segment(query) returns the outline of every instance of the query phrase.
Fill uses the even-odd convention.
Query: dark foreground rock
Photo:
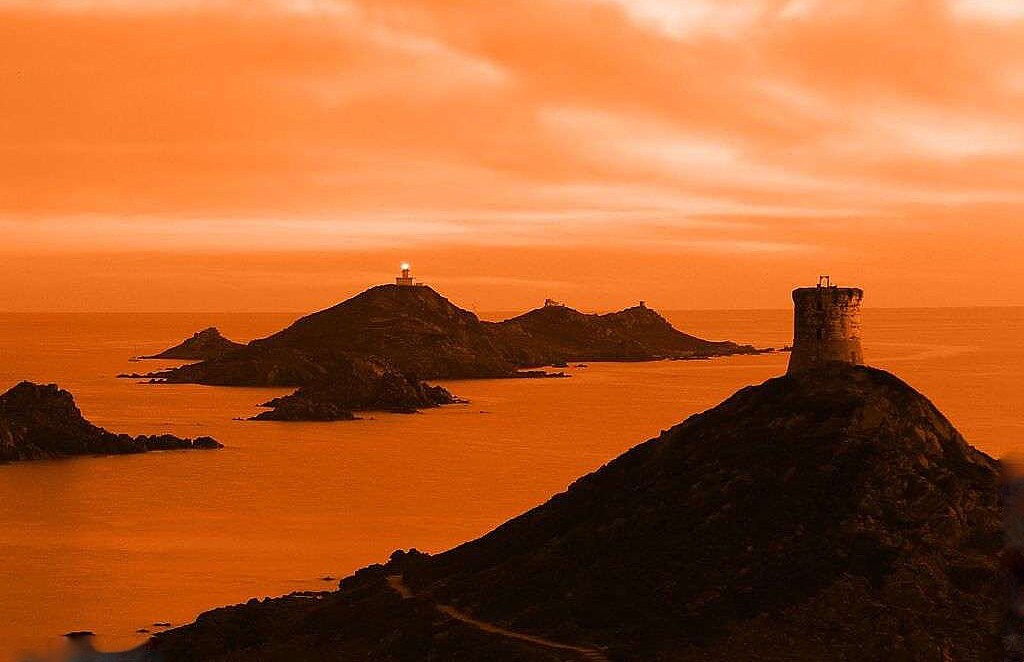
[[[891,374],[864,367],[837,367],[826,372],[779,378],[742,390],[717,407],[693,417],[575,482],[568,490],[483,537],[439,555],[396,554],[386,566],[371,566],[342,581],[339,591],[314,597],[288,597],[215,610],[202,615],[195,624],[156,636],[145,651],[167,662],[182,660],[293,662],[329,659],[396,660],[550,660],[589,659],[711,661],[881,660],[1000,660],[1005,588],[998,560],[1002,543],[997,462],[970,446],[928,400]],[[447,604],[483,623],[605,653],[583,656],[486,631],[437,608]],[[405,598],[395,589],[396,576],[408,590]]]
[[[76,406],[72,395],[53,384],[41,385],[28,382],[21,382],[0,396],[0,462],[53,458],[78,455],[123,454],[159,450],[196,449],[220,448],[221,444],[209,437],[185,439],[169,435],[144,435],[134,436],[112,433],[88,422]]]
[[[210,327],[196,333],[191,337],[179,344],[154,355],[138,357],[142,359],[169,359],[192,360],[206,360],[220,357],[232,351],[245,347],[245,345],[232,341],[224,337],[216,327]]]

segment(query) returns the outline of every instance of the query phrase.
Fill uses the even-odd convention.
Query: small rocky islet
[[[679,359],[759,353],[755,347],[728,342],[710,342],[678,331],[659,314],[643,305],[604,315],[585,314],[563,305],[549,305],[502,322],[481,321],[474,313],[460,308],[429,287],[420,285],[379,285],[325,310],[304,317],[279,332],[186,366],[140,375],[122,375],[162,383],[190,383],[224,386],[282,386],[299,388],[295,393],[264,403],[271,410],[257,415],[255,420],[350,420],[359,410],[410,411],[456,402],[457,398],[439,386],[429,386],[424,380],[489,378],[562,377],[566,374],[527,369],[586,361],[640,361],[673,358]],[[174,348],[157,356],[166,357]]]
[[[216,327],[209,327],[196,333],[179,344],[154,355],[142,356],[137,358],[144,359],[200,360],[213,359],[245,346],[224,337]]]
[[[0,396],[0,462],[8,462],[88,455],[106,455],[138,453],[157,450],[214,449],[222,447],[215,439],[206,436],[190,439],[168,435],[138,435],[116,434],[94,425],[84,418],[74,401],[72,394],[54,384],[39,384],[23,381]]]

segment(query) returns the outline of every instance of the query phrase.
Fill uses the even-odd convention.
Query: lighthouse
[[[794,309],[794,342],[787,373],[794,374],[816,369],[829,364],[842,363],[853,365],[862,365],[864,360],[861,342],[861,304],[863,297],[863,289],[834,286],[829,276],[820,276],[818,286],[799,288],[793,291]]]
[[[414,286],[414,279],[411,275],[411,266],[407,263],[402,263],[400,266],[400,276],[396,277],[396,286]]]

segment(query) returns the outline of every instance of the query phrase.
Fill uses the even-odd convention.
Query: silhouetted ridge
[[[999,630],[1004,596],[997,560],[1001,546],[997,462],[970,446],[928,400],[891,374],[869,368],[837,365],[743,389],[717,407],[693,417],[575,482],[568,490],[481,538],[439,555],[396,554],[387,566],[372,566],[343,581],[340,591],[310,602],[282,599],[211,611],[194,625],[159,637],[154,646],[170,660],[315,660],[347,655],[368,659],[572,659],[493,634],[489,643],[472,627],[444,615],[436,606],[447,604],[499,628],[607,652],[612,660],[1000,660]],[[413,596],[402,600],[388,575],[399,575]]]
[[[495,325],[496,332],[507,348],[513,361],[522,365],[542,365],[566,361],[643,360],[713,356],[756,352],[755,348],[730,342],[710,342],[678,331],[658,313],[642,305],[603,315],[585,314],[565,306],[545,306]]]
[[[515,367],[502,358],[483,325],[473,313],[459,308],[427,286],[405,287],[393,285],[379,285],[328,309],[306,316],[280,332],[252,343],[255,347],[300,349],[315,353],[325,348],[341,349],[350,354],[385,357],[398,368],[422,379],[503,376]]]
[[[112,433],[90,423],[83,417],[69,392],[58,388],[55,384],[41,385],[25,381],[18,384],[0,396],[0,462],[40,459],[77,455],[138,453],[150,450],[197,449],[220,448],[220,444],[211,438],[182,439],[171,435],[147,435],[133,436]]]

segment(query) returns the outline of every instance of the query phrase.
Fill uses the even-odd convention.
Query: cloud
[[[950,4],[954,13],[963,17],[993,21],[1015,21],[1024,20],[1024,5],[1016,0],[950,0]]]
[[[739,261],[786,257],[817,271],[810,255],[869,255],[895,269],[922,268],[934,255],[907,238],[941,225],[977,235],[980,225],[1013,234],[1024,188],[1024,29],[1018,2],[947,0],[861,2],[805,0],[511,0],[499,3],[421,0],[32,0],[0,0],[0,214],[9,251],[127,250],[138,244],[169,251],[345,249],[373,252],[397,245],[472,250],[613,246],[622,251],[678,251],[723,260],[730,249]],[[994,230],[974,253],[1010,257]],[[529,280],[562,282],[547,262]]]

